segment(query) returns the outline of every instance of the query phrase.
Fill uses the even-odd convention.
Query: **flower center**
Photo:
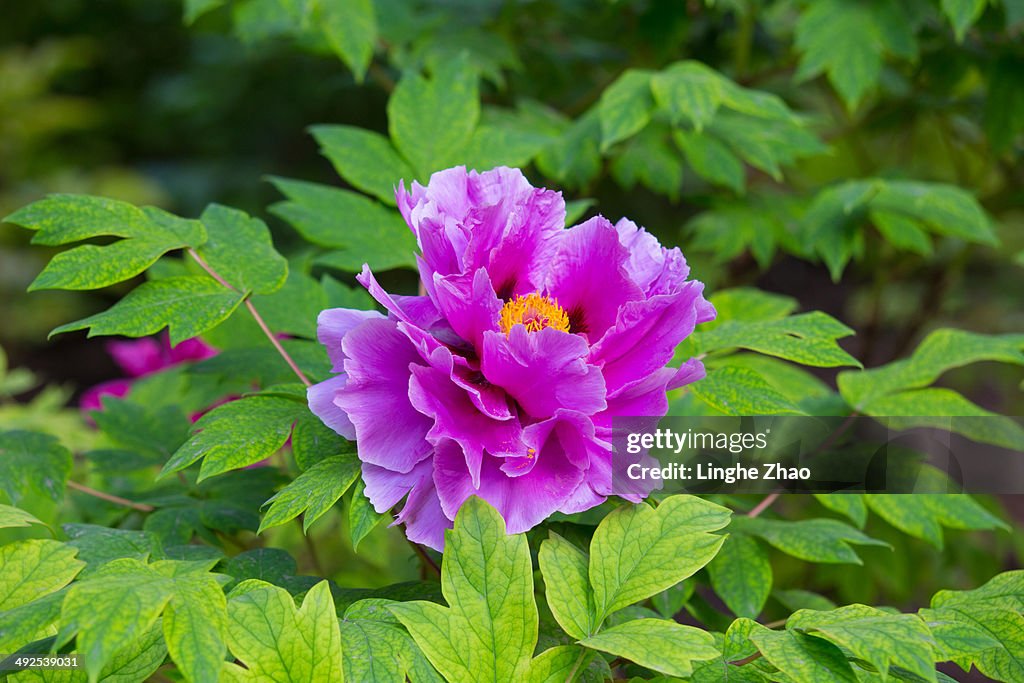
[[[528,332],[535,332],[548,327],[569,332],[569,319],[567,313],[554,299],[534,293],[523,296],[517,296],[506,303],[501,310],[499,323],[502,331],[508,335],[515,324],[523,324]]]

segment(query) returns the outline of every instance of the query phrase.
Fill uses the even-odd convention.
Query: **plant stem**
[[[317,575],[323,577],[325,574],[322,566],[319,557],[312,539],[306,532],[302,519],[297,517],[295,521],[297,522],[304,539],[305,543],[313,568]]]
[[[144,503],[139,503],[111,494],[96,490],[82,484],[70,480],[66,482],[68,487],[85,494],[109,502],[144,512],[150,512],[156,509],[152,506]]]
[[[750,518],[754,518],[758,516],[776,501],[780,495],[779,493],[772,493],[768,495],[746,515]]]
[[[751,655],[740,660],[729,662],[732,665],[739,667],[749,663],[761,657],[762,657],[762,653],[758,651]]]
[[[248,294],[245,295],[245,305],[260,328],[279,354],[285,361],[298,378],[306,387],[310,387],[312,383],[299,368],[295,362],[283,347],[280,342],[257,311]],[[234,291],[240,291],[222,278],[195,250],[190,248],[187,252],[203,269],[221,285]]]

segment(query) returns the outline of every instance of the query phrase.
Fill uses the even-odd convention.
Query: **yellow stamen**
[[[501,310],[499,323],[502,331],[508,335],[515,324],[523,324],[528,332],[535,332],[545,328],[552,328],[567,332],[569,331],[569,318],[564,309],[553,299],[534,293],[523,296],[517,296],[506,303]]]

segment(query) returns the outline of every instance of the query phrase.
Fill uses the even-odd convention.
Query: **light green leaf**
[[[803,414],[801,410],[791,401],[770,386],[766,380],[756,372],[744,367],[730,367],[726,366],[710,370],[704,379],[689,385],[688,389],[698,398],[717,410],[729,415],[747,416],[758,415]]]
[[[288,274],[288,263],[274,248],[269,229],[261,220],[249,216],[241,211],[213,203],[202,213],[200,220],[207,231],[207,242],[196,251],[224,279],[240,291],[261,294],[269,294],[283,287]]]
[[[813,494],[818,502],[828,509],[846,516],[859,528],[863,528],[866,522],[868,511],[863,495],[855,493],[835,493],[833,494]]]
[[[667,498],[655,509],[646,504],[626,505],[615,510],[604,519],[595,532],[590,549],[589,577],[594,591],[595,613],[594,623],[599,626],[610,613],[660,592],[690,576],[710,561],[720,549],[725,537],[710,533],[728,525],[731,512],[727,509],[693,496],[680,495]]]
[[[857,683],[857,678],[842,652],[834,645],[825,640],[789,630],[778,632],[756,625],[750,633],[750,639],[769,662],[794,681],[828,681],[832,683]]]
[[[322,581],[307,592],[301,607],[297,611],[291,596],[284,589],[259,581],[252,580],[241,583],[230,593],[228,605],[228,644],[232,654],[246,666],[245,670],[232,663],[223,664],[221,680],[258,682],[272,680],[282,683],[307,683],[342,680],[342,643],[334,604],[327,581]]]
[[[243,293],[226,289],[208,276],[180,276],[143,283],[106,311],[57,327],[50,335],[89,328],[88,337],[103,335],[117,335],[140,337],[156,333],[165,327],[169,328],[171,343],[176,344],[212,329],[228,318],[245,297]]]
[[[868,495],[863,496],[871,510],[897,528],[915,537],[923,539],[939,549],[943,548],[943,536],[942,527],[973,530],[986,529],[1010,529],[1006,524],[991,514],[966,494],[922,494]]]
[[[356,602],[346,609],[344,617],[340,622],[340,630],[344,655],[345,681],[373,681],[403,683],[408,679],[414,683],[442,681],[407,633],[401,628],[399,623],[387,609],[397,602],[383,599],[367,599]]]
[[[677,199],[683,182],[683,164],[679,154],[673,147],[668,138],[667,132],[662,126],[651,126],[626,143],[611,165],[612,174],[621,187],[631,190],[638,182],[657,193],[665,195],[674,200]]]
[[[175,593],[163,614],[163,634],[172,660],[191,683],[217,683],[219,670],[226,651],[225,636],[227,621],[225,596],[217,580],[210,574],[201,574],[179,580]]]
[[[229,402],[212,410],[195,423],[192,436],[167,462],[160,476],[183,470],[202,458],[204,460],[198,477],[200,481],[224,472],[248,466],[270,456],[282,447],[290,434],[293,422],[306,410],[304,405],[290,399],[272,396],[252,396]]]
[[[734,517],[729,530],[759,536],[776,548],[790,555],[810,562],[863,564],[851,546],[856,545],[889,547],[887,543],[871,538],[854,528],[837,520],[829,519],[812,519],[793,521],[772,520],[763,518]]]
[[[599,149],[601,131],[597,108],[593,108],[565,128],[560,138],[547,146],[537,157],[537,165],[543,174],[569,187],[582,187],[592,181],[601,171],[602,161]]]
[[[49,634],[49,628],[59,619],[65,590],[61,590],[35,599],[16,608],[0,612],[0,650],[9,653],[15,652],[22,647]]]
[[[926,624],[916,615],[891,613],[863,605],[851,605],[830,611],[800,610],[787,620],[786,629],[796,630],[825,639],[849,652],[856,658],[870,663],[877,671],[887,672],[890,666],[897,666],[929,681],[936,681],[933,652],[934,640]]]
[[[635,70],[631,69],[626,71],[602,92],[598,108],[602,135],[601,150],[606,151],[613,145],[634,135],[643,129],[649,123],[654,104],[651,89],[652,72],[645,70]]]
[[[400,81],[391,96],[387,107],[390,135],[397,148],[412,164],[420,178],[425,178],[435,171],[447,168],[468,143],[479,119],[480,110],[476,72],[466,57],[443,62],[430,80],[416,73],[407,72]]]
[[[174,583],[150,567],[132,558],[112,561],[88,578],[74,584],[69,590],[63,604],[61,618],[61,635],[57,642],[65,642],[76,632],[76,647],[85,660],[85,668],[91,682],[96,681],[100,673],[124,644],[133,641],[151,628],[173,595]]]
[[[377,23],[373,0],[345,0],[321,2],[317,5],[320,10],[320,24],[331,47],[352,71],[357,82],[362,82],[373,56],[373,51],[377,37]]]
[[[589,662],[595,657],[594,653],[575,645],[565,645],[549,648],[532,660],[524,680],[527,683],[564,683],[577,680],[577,676],[587,668]]]
[[[54,436],[26,431],[2,431],[0,435],[0,489],[15,506],[30,501],[38,496],[57,502],[63,498],[67,479],[70,473],[72,464],[71,454]]]
[[[707,567],[712,586],[716,593],[736,616],[754,619],[759,615],[771,591],[773,574],[767,551],[755,539],[742,535],[734,534],[727,538],[720,551]]]
[[[15,609],[62,588],[78,575],[86,563],[76,559],[77,549],[62,543],[46,539],[28,539],[0,546],[0,612]]]
[[[549,538],[541,543],[538,559],[545,584],[545,595],[547,604],[559,625],[571,636],[579,640],[585,638],[593,632],[593,598],[588,579],[589,557],[571,543],[555,533],[550,531]]]
[[[709,633],[697,628],[657,619],[635,619],[607,629],[582,641],[582,645],[626,658],[642,666],[673,676],[689,676],[692,672],[692,662],[711,659],[719,655],[719,651],[715,648],[715,638]]]
[[[303,522],[303,530],[308,531],[310,525],[328,511],[342,497],[359,475],[360,469],[360,462],[354,453],[329,457],[312,466],[267,502],[270,506],[261,523],[258,533],[268,528],[283,524],[304,513]]]
[[[197,221],[182,219],[155,208],[140,208],[118,201],[83,195],[55,194],[31,204],[4,219],[37,232],[32,242],[47,245],[60,245],[100,236],[111,236],[125,238],[105,246],[85,245],[57,254],[30,286],[29,290],[44,289],[97,289],[126,280],[142,272],[169,250],[200,246],[206,239],[205,231]]]
[[[524,535],[507,535],[504,522],[499,513],[479,498],[472,497],[463,504],[455,520],[454,529],[446,533],[446,545],[442,573],[442,592],[450,607],[444,607],[431,602],[416,601],[393,605],[391,610],[407,629],[428,659],[445,678],[453,683],[471,683],[483,680],[520,680],[525,674],[537,641],[538,619],[533,592],[532,569],[529,549]]]
[[[330,161],[341,176],[353,186],[376,197],[387,204],[395,206],[395,189],[403,178],[408,186],[417,174],[410,165],[401,157],[387,138],[379,134],[359,127],[335,125],[318,125],[310,129],[320,146],[322,152]]]
[[[270,211],[292,225],[307,241],[336,250],[320,258],[321,263],[357,273],[365,262],[378,271],[398,267],[414,267],[416,246],[413,234],[397,212],[357,193],[308,182],[275,178],[271,181],[289,200],[271,206]]]
[[[464,165],[470,170],[485,171],[501,166],[524,167],[551,141],[551,137],[531,131],[485,123],[477,127],[466,146],[455,160],[459,165]]]
[[[734,348],[745,348],[810,366],[827,367],[850,365],[860,366],[859,362],[837,345],[836,340],[853,334],[853,330],[823,312],[815,311],[777,320],[750,322],[726,321],[709,331],[696,332],[694,337],[698,352],[711,352]]]
[[[7,505],[0,504],[0,528],[28,527],[34,524],[44,524],[31,514],[19,508]]]

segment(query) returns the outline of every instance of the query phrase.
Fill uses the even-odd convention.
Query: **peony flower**
[[[421,252],[417,259],[425,296],[399,296],[383,291],[366,265],[357,279],[388,313],[333,308],[320,313],[318,334],[338,374],[308,390],[309,408],[340,435],[357,441],[367,496],[381,514],[405,501],[394,523],[404,524],[409,539],[440,550],[461,503],[476,494],[500,510],[510,534],[527,531],[555,512],[576,513],[598,505],[611,494],[611,420],[618,415],[663,416],[668,410],[667,391],[704,377],[701,363],[692,359],[679,368],[667,367],[676,346],[700,323],[713,319],[715,311],[702,295],[703,283],[687,279],[689,269],[679,249],[663,249],[655,237],[625,218],[614,224],[599,216],[566,230],[562,194],[532,187],[519,170],[504,167],[480,174],[458,167],[434,174],[426,186],[398,187],[396,198],[400,211],[416,237]]]
[[[102,409],[101,396],[108,395],[120,398],[128,394],[131,388],[132,380],[149,375],[182,363],[204,360],[217,354],[217,350],[207,344],[198,338],[188,339],[172,347],[167,336],[147,337],[131,341],[111,341],[106,344],[107,351],[127,377],[108,381],[91,387],[84,392],[79,403],[80,409],[86,413]]]

